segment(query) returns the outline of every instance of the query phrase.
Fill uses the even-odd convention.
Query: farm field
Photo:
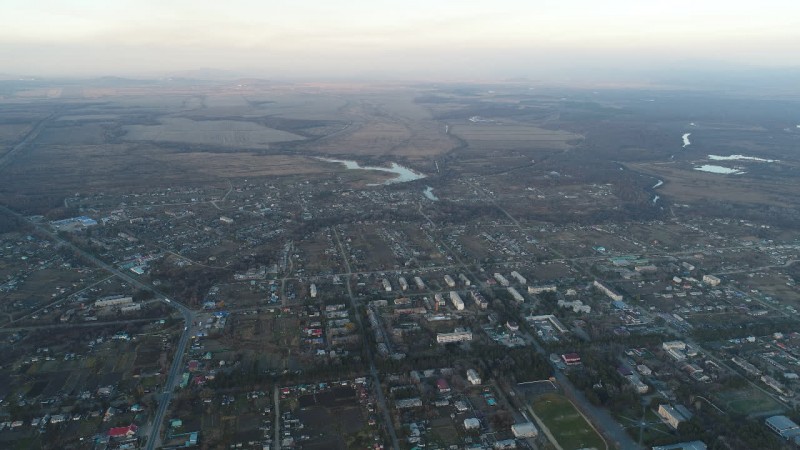
[[[229,147],[269,149],[271,143],[299,140],[303,137],[291,133],[262,126],[252,122],[227,120],[218,120],[198,121],[181,118],[168,118],[162,119],[160,125],[131,125],[125,128],[129,132],[123,137],[127,140],[138,141],[171,142]]]
[[[509,123],[468,123],[453,125],[452,133],[466,140],[471,147],[491,149],[499,147],[506,148],[521,147],[527,149],[543,149],[564,150],[570,148],[569,141],[576,141],[582,139],[580,135],[566,131],[558,130],[551,130],[533,126]]]

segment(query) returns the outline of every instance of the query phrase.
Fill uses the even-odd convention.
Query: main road
[[[84,260],[142,290],[150,292],[159,300],[178,311],[183,317],[185,324],[174,354],[171,367],[161,393],[157,398],[158,404],[150,431],[145,450],[153,450],[160,442],[160,434],[165,414],[171,399],[174,388],[177,383],[177,377],[180,372],[185,351],[194,322],[195,314],[189,307],[175,300],[169,298],[149,284],[143,282],[124,272],[113,267],[43,226],[4,206],[0,206],[0,211],[14,216],[28,223],[40,234],[68,248]]]
[[[376,396],[379,406],[383,413],[386,429],[392,442],[392,449],[399,450],[399,443],[390,413],[385,399],[377,370],[374,361],[372,350],[366,338],[368,332],[364,327],[362,318],[357,307],[357,303],[353,294],[351,285],[352,279],[352,273],[347,255],[342,244],[337,230],[333,226],[333,232],[343,260],[347,269],[347,280],[346,284],[351,306],[354,311],[357,324],[363,335],[365,352],[367,357],[370,368],[370,372],[376,392]]]

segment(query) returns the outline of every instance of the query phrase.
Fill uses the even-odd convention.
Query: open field
[[[303,139],[302,137],[283,131],[264,127],[252,122],[225,120],[196,121],[182,118],[167,118],[161,120],[161,125],[131,125],[126,128],[128,132],[123,138],[134,141],[146,141],[197,144],[215,146],[245,148],[258,148],[265,149],[270,148],[270,144],[277,142],[284,142]]]
[[[249,177],[295,175],[301,174],[306,175],[330,172],[337,169],[330,164],[307,157],[284,155],[262,155],[254,153],[239,152],[235,153],[210,153],[190,152],[188,153],[165,153],[153,155],[153,159],[184,170],[190,170],[217,177]]]
[[[512,149],[518,148],[529,149],[544,149],[565,150],[571,147],[569,141],[578,141],[582,139],[580,135],[566,131],[558,130],[551,130],[533,126],[502,122],[478,123],[464,122],[466,123],[453,125],[450,132],[464,139],[469,143],[470,147],[484,149],[493,149],[497,148]]]
[[[569,400],[559,394],[545,394],[534,401],[532,408],[549,429],[562,447],[566,450],[588,448],[605,449],[606,445],[602,439],[578,412]]]
[[[665,181],[665,185],[660,188],[659,192],[673,201],[680,203],[686,202],[690,203],[702,200],[716,200],[743,204],[766,205],[781,207],[791,207],[796,204],[796,183],[791,179],[776,177],[754,179],[747,174],[741,175],[726,175],[702,172],[680,164],[665,163],[651,164],[638,163],[629,165],[634,169],[652,175]]]

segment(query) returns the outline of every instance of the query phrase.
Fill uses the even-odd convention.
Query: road
[[[274,435],[272,449],[275,450],[281,450],[281,439],[280,426],[281,422],[280,409],[280,394],[279,389],[277,384],[275,384],[273,389],[274,409]]]
[[[153,318],[117,320],[113,321],[104,321],[73,323],[64,323],[40,325],[9,327],[4,327],[0,328],[0,333],[12,333],[22,331],[31,331],[53,329],[76,329],[88,327],[103,327],[117,325],[122,325],[138,323],[151,323],[167,318],[165,317],[157,317]]]
[[[0,211],[13,215],[29,224],[40,234],[70,249],[80,258],[142,290],[152,293],[155,298],[176,309],[183,316],[185,323],[184,330],[175,349],[172,364],[167,377],[163,391],[157,399],[159,404],[154,417],[146,447],[146,450],[153,450],[160,441],[160,433],[163,423],[163,419],[171,399],[174,387],[177,382],[177,376],[182,366],[183,356],[192,330],[195,314],[189,307],[175,300],[169,299],[161,292],[149,284],[143,282],[126,273],[115,268],[59,236],[43,226],[33,222],[20,214],[1,205]]]
[[[346,285],[351,306],[353,308],[357,324],[364,337],[364,346],[370,369],[370,373],[375,387],[377,402],[383,414],[385,426],[392,442],[392,449],[399,450],[399,442],[397,436],[385,397],[382,388],[376,367],[374,363],[374,357],[372,351],[366,339],[366,335],[367,331],[364,327],[362,319],[354,296],[352,290],[352,274],[348,258],[340,239],[338,232],[334,226],[333,228],[334,236],[340,252],[348,272]]]
[[[165,415],[178,380],[178,375],[181,371],[183,358],[192,329],[194,315],[189,310],[188,315],[184,316],[188,325],[185,327],[175,351],[171,368],[161,394],[158,399],[158,406],[150,429],[150,433],[147,441],[146,450],[152,450],[160,446],[161,440],[161,429],[163,425]],[[177,303],[173,301],[170,303]]]
[[[41,132],[60,112],[60,110],[54,112],[34,126],[28,134],[18,143],[1,157],[0,158],[0,170],[4,169],[7,166],[13,161],[14,157],[33,141],[36,139]]]

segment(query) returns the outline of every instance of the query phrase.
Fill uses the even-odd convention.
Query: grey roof
[[[780,432],[793,429],[798,428],[797,424],[787,417],[783,415],[776,415],[766,419],[766,423],[776,430]]]

